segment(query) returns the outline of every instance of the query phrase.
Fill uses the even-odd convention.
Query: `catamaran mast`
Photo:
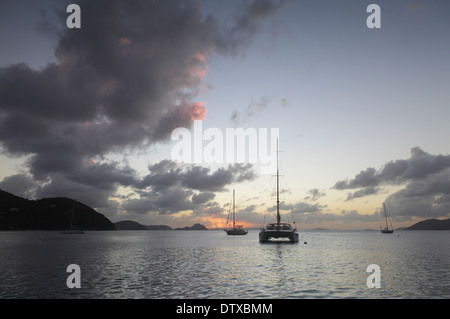
[[[278,157],[278,138],[277,140],[277,201],[276,199],[277,207],[277,226],[278,230],[280,226],[280,220],[279,205],[279,174]]]

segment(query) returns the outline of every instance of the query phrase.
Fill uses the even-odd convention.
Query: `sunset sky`
[[[202,120],[202,131],[221,132],[225,140],[227,129],[279,130],[281,205],[284,221],[295,221],[299,230],[320,227],[335,229],[378,229],[382,223],[381,209],[384,201],[396,227],[408,226],[424,218],[450,218],[450,2],[403,0],[395,1],[306,1],[286,0],[230,1],[208,0],[201,1],[99,0],[94,1],[20,0],[0,0],[0,189],[31,199],[47,197],[70,197],[93,207],[113,221],[134,220],[144,225],[161,224],[178,227],[201,223],[208,227],[223,227],[227,217],[233,188],[236,192],[236,208],[240,224],[257,227],[275,219],[275,176],[262,172],[260,163],[182,163],[171,156],[177,141],[170,140],[173,130],[184,127],[195,135],[194,120]],[[81,29],[68,29],[66,7],[72,3],[80,4]],[[381,8],[381,28],[368,29],[366,8],[373,2]],[[258,151],[263,146],[271,147],[259,134]],[[211,141],[204,140],[203,150]]]

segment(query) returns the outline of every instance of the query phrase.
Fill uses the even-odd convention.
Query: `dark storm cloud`
[[[358,174],[355,177],[355,178],[349,181],[348,180],[342,181],[338,181],[334,186],[335,189],[340,189],[338,190],[347,189],[351,189],[361,187],[369,187],[371,186],[378,185],[379,181],[376,175],[376,170],[373,168],[369,168],[364,171],[362,171]]]
[[[386,204],[390,211],[390,215],[396,217],[397,220],[409,220],[410,216],[414,216],[423,218],[450,217],[450,168],[438,173],[431,174],[422,179],[411,181],[402,189],[388,196],[386,200]]]
[[[111,200],[110,197],[119,185],[117,184],[110,184],[105,187],[101,187],[97,184],[86,184],[71,180],[70,178],[61,174],[53,174],[47,183],[42,183],[34,190],[35,198],[58,197],[67,197],[79,200],[85,204],[99,209],[103,212],[107,209],[116,206],[116,202]]]
[[[157,212],[162,215],[177,213],[181,211],[192,210],[197,207],[190,199],[194,192],[191,190],[184,189],[181,185],[175,185],[166,189],[163,193],[155,191],[141,192],[139,198],[129,200],[124,202],[122,209],[129,212],[140,214],[145,214],[149,212]]]
[[[210,169],[198,166],[192,168],[183,175],[182,184],[186,187],[202,191],[223,191],[225,186],[233,182],[252,181],[256,176],[252,169],[252,164],[236,164],[234,165],[230,165],[227,169],[223,168],[218,169],[215,173],[209,174]]]
[[[143,188],[151,187],[158,191],[162,191],[172,186],[179,184],[186,188],[204,192],[209,192],[224,191],[226,185],[236,182],[252,181],[256,176],[252,164],[238,164],[230,165],[226,168],[220,168],[212,173],[210,168],[193,165],[178,165],[174,162],[169,160],[164,160],[161,162],[149,167],[150,173],[143,178],[140,182],[136,184],[136,187]]]
[[[173,129],[177,127],[190,127],[194,119],[201,119],[206,113],[206,106],[196,101],[207,69],[207,57],[212,54],[234,55],[247,46],[262,22],[285,5],[285,1],[279,3],[265,0],[245,2],[238,16],[231,19],[232,25],[221,25],[214,15],[203,16],[200,2],[173,0],[158,1],[138,0],[129,1],[113,0],[54,1],[57,8],[50,8],[44,15],[47,19],[40,27],[57,36],[54,54],[56,61],[36,71],[24,63],[0,67],[0,142],[4,152],[11,155],[28,156],[27,166],[33,179],[42,183],[38,193],[44,195],[68,193],[84,195],[94,202],[103,202],[121,185],[141,189],[149,184],[157,191],[173,186],[169,173],[163,176],[151,175],[143,179],[137,178],[134,169],[120,163],[87,165],[92,158],[104,158],[107,154],[116,153],[168,140]],[[234,166],[211,174],[193,166],[190,171],[183,171],[180,187],[202,191],[220,191],[230,181],[243,181],[249,179],[249,171]],[[82,10],[82,29],[69,29],[65,27],[67,15],[65,8],[69,3],[78,3]],[[190,191],[171,189],[174,194],[178,192],[185,198]],[[99,201],[91,195],[100,190]],[[175,168],[171,177],[177,180]],[[165,207],[161,200],[157,207]]]
[[[33,191],[37,184],[32,178],[25,174],[18,174],[10,176],[3,179],[0,183],[0,190],[7,190],[11,193],[17,196],[24,197],[24,198],[33,197]]]
[[[373,195],[378,193],[379,189],[379,188],[374,187],[370,186],[356,191],[352,193],[348,193],[348,195],[346,201],[349,201],[355,198],[358,198],[363,197],[369,195]]]
[[[113,185],[129,186],[133,186],[138,183],[135,170],[128,166],[122,167],[117,161],[112,163],[107,163],[89,164],[87,167],[74,172],[70,175],[68,175],[68,178],[73,181],[81,184],[94,185],[98,188],[107,190],[110,189],[114,189]]]
[[[192,202],[195,204],[201,204],[206,203],[214,199],[216,195],[212,192],[202,192],[204,193],[194,194],[192,197]]]
[[[354,179],[335,182],[334,188],[339,190],[371,187],[375,187],[384,183],[387,184],[401,184],[408,181],[421,179],[431,174],[441,171],[450,167],[450,155],[432,155],[423,151],[418,147],[411,148],[411,157],[406,160],[399,160],[391,161],[384,165],[378,172],[373,168],[368,168],[356,175]]]
[[[253,180],[255,176],[251,165],[244,165],[240,164],[230,165],[226,168],[220,168],[213,172],[208,168],[192,165],[179,165],[169,160],[164,160],[156,164],[149,166],[150,173],[137,182],[135,186],[141,198],[125,201],[123,208],[124,210],[136,213],[146,213],[150,211],[155,211],[161,214],[172,214],[181,211],[191,210],[199,213],[223,211],[217,204],[212,205],[211,201],[215,198],[215,192],[225,191],[227,186],[232,183],[236,183]]]
[[[100,155],[124,146],[135,146],[144,141],[154,142],[166,139],[171,128],[182,126],[189,127],[193,119],[189,112],[202,79],[198,72],[204,65],[204,61],[198,56],[219,50],[225,44],[214,17],[202,18],[201,8],[196,2],[180,1],[98,1],[78,1],[82,9],[83,28],[75,30],[64,30],[54,53],[58,62],[39,70],[33,70],[23,63],[0,69],[0,105],[2,112],[0,127],[0,138],[6,150],[16,154],[32,154],[36,158],[29,163],[37,171],[47,173],[53,165],[45,168],[40,162],[47,162],[54,156],[63,154],[74,159],[68,166],[75,165],[82,157]],[[179,107],[176,100],[184,101]],[[157,128],[166,129],[162,134]],[[161,121],[166,125],[160,126]]]

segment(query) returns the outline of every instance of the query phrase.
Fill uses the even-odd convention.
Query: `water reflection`
[[[367,298],[450,297],[450,232],[426,233],[404,232],[399,236],[382,236],[377,233],[315,233],[301,234],[309,244],[284,244],[259,244],[257,232],[251,232],[244,238],[237,239],[219,232],[87,232],[81,237],[68,237],[55,232],[0,232],[0,298]],[[68,289],[66,285],[66,266],[73,263],[81,267],[81,289]],[[366,267],[370,264],[378,264],[381,269],[381,289],[369,289],[366,285]]]

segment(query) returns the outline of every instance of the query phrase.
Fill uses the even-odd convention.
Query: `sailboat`
[[[390,219],[387,212],[386,207],[384,202],[383,205],[385,214],[385,218],[386,226],[384,229],[381,229],[381,233],[387,233],[389,234],[394,232],[394,230]],[[390,224],[391,228],[388,227],[388,219]]]
[[[299,242],[299,236],[296,229],[289,223],[281,222],[281,218],[279,210],[279,202],[280,204],[279,195],[279,178],[278,155],[278,139],[277,142],[277,196],[276,200],[277,208],[277,222],[267,224],[263,229],[262,227],[259,236],[259,242],[264,243],[269,242],[270,239],[274,239],[285,238],[289,239],[290,242],[295,243]]]
[[[68,230],[62,231],[59,233],[64,234],[84,234],[84,231],[80,230],[81,229],[76,229],[73,225],[73,220],[75,208],[75,201],[73,201],[73,205],[71,215],[70,229]]]
[[[233,190],[233,210],[232,214],[233,222],[233,227],[227,228],[226,227],[225,231],[227,234],[228,235],[245,235],[248,233],[247,230],[244,229],[242,225],[236,225],[235,214],[235,190]],[[228,221],[227,224],[228,226]]]

